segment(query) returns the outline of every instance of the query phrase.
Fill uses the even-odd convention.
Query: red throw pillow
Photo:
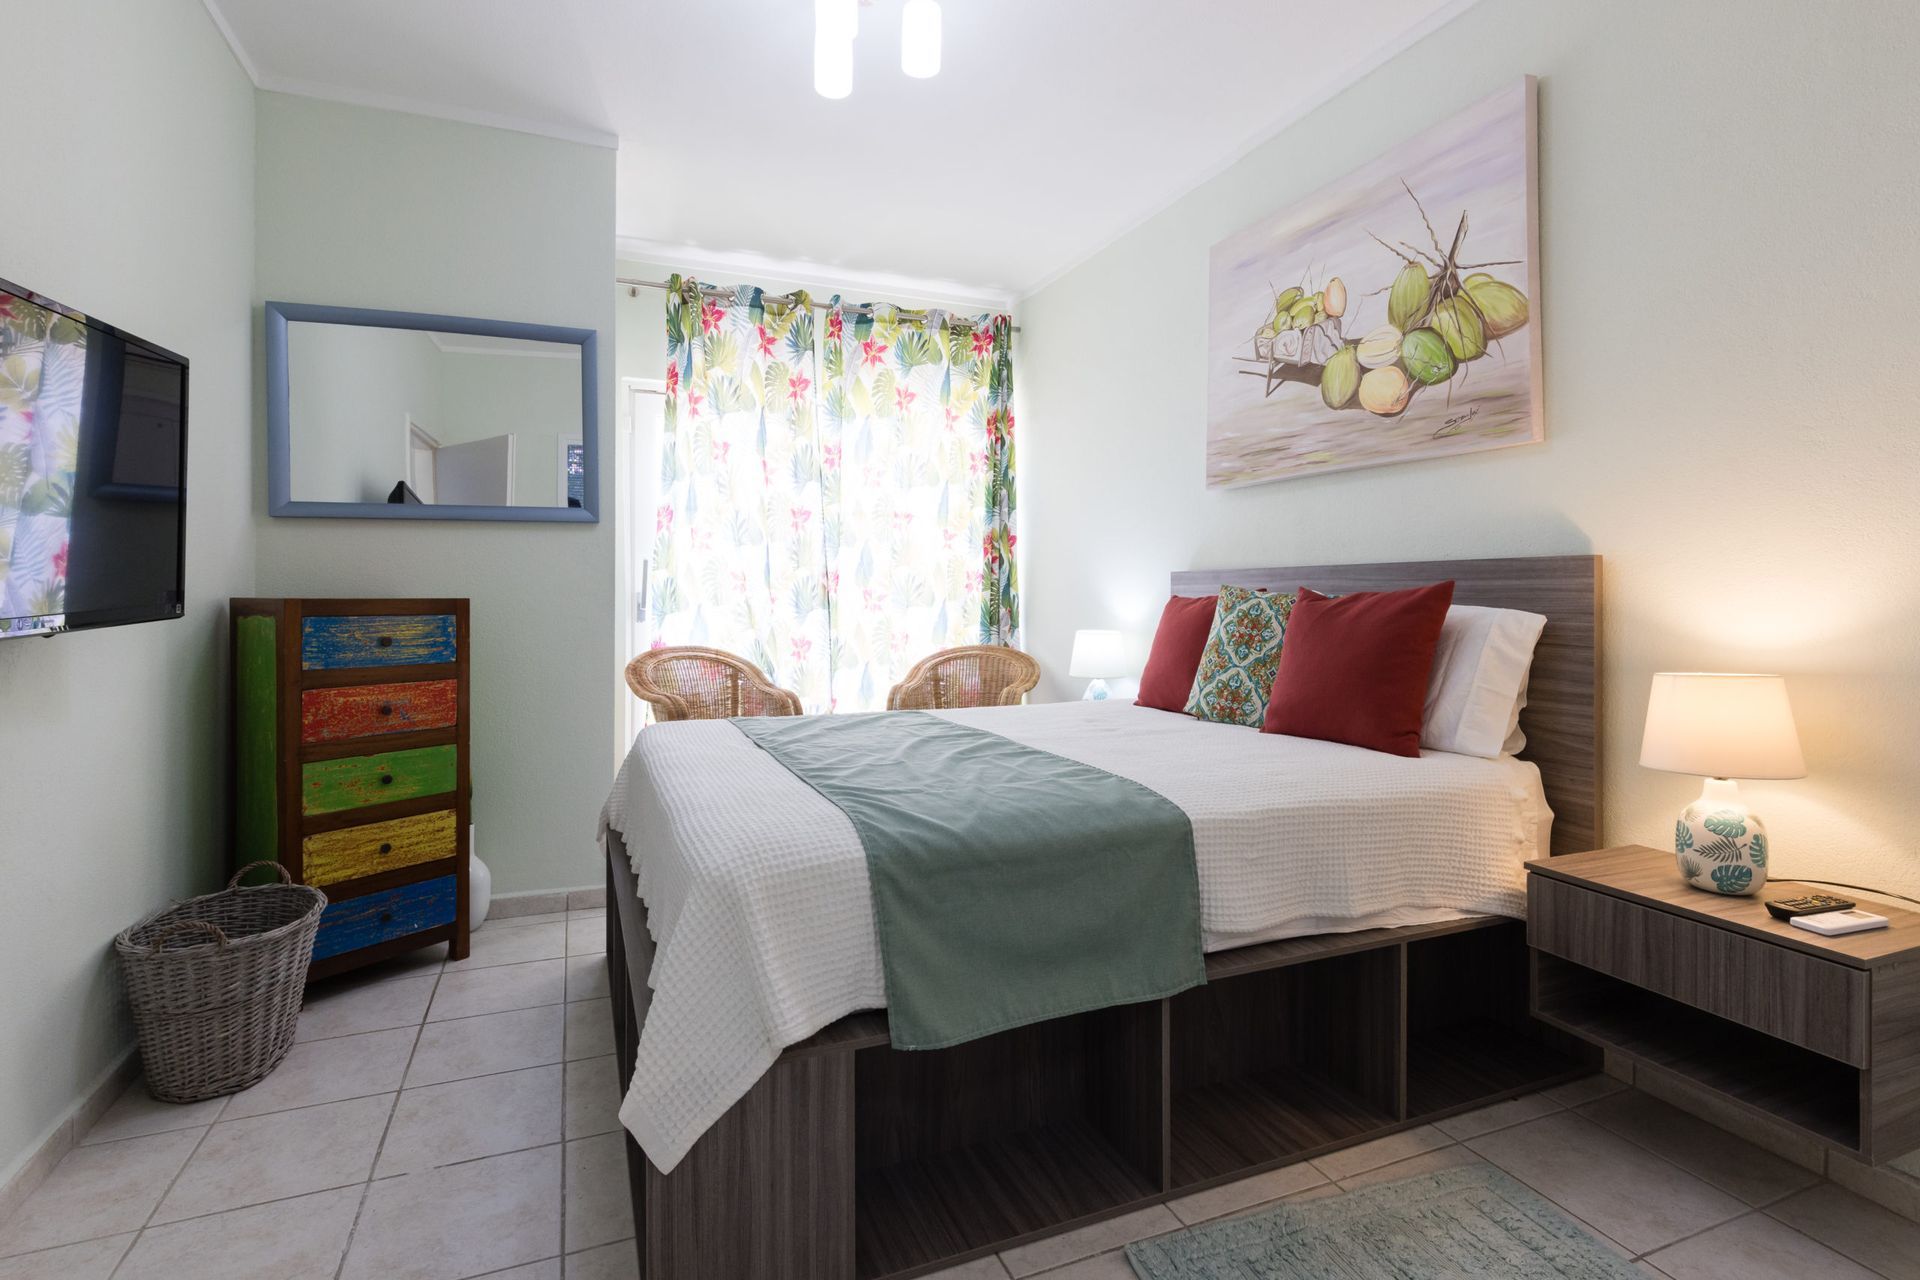
[[[1185,710],[1216,611],[1217,596],[1185,597],[1173,596],[1164,609],[1139,684],[1136,705],[1178,712]]]
[[[1426,693],[1438,638],[1454,592],[1453,581],[1393,592],[1363,592],[1332,598],[1302,588],[1289,623],[1262,731],[1339,742],[1402,756],[1418,757]]]

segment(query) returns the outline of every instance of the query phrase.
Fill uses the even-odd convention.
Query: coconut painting
[[[1543,439],[1537,243],[1535,80],[1529,76],[1284,211],[1218,242],[1210,258],[1208,486],[1235,487],[1307,475],[1533,443]]]

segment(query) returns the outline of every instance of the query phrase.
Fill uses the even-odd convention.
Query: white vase
[[[1737,783],[1724,779],[1707,779],[1701,797],[1681,812],[1675,827],[1675,851],[1681,873],[1692,888],[1728,895],[1756,894],[1766,883],[1769,846],[1763,823],[1748,808],[1738,792]]]
[[[469,932],[480,930],[486,918],[490,907],[492,879],[490,870],[473,850],[474,837],[473,828],[470,827],[469,849]]]

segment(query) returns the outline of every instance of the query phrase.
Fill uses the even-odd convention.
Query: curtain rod
[[[636,289],[645,288],[666,291],[671,287],[669,282],[616,277],[615,283],[629,287],[630,296],[637,296]],[[705,297],[730,300],[737,297],[737,291],[717,288],[704,288],[699,291]],[[868,316],[875,314],[873,305],[849,305],[843,304],[841,310]],[[811,304],[814,309],[824,311],[833,309],[826,304],[815,302]],[[773,295],[778,300],[791,300],[793,295]],[[1017,334],[1023,331],[1019,325],[1013,325],[1012,332]],[[925,312],[903,311],[906,315],[923,315]]]

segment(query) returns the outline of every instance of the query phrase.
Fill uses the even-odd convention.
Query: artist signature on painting
[[[1477,415],[1479,405],[1470,406],[1464,413],[1454,415],[1446,419],[1441,427],[1434,432],[1433,438],[1438,439],[1455,435]]]

